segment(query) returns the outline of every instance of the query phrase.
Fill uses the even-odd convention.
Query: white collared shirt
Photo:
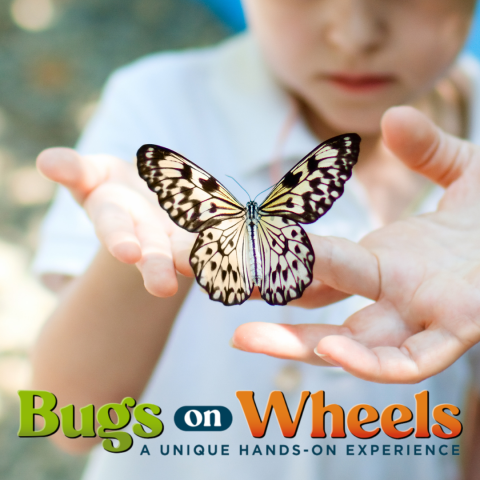
[[[289,479],[394,479],[417,478],[437,480],[457,478],[456,456],[405,456],[345,456],[346,444],[399,444],[381,433],[374,441],[361,441],[351,436],[343,440],[311,439],[311,407],[307,406],[299,431],[293,440],[281,436],[276,420],[272,419],[266,436],[258,440],[251,436],[235,394],[236,390],[253,390],[262,416],[269,393],[274,390],[283,390],[294,416],[302,390],[326,390],[326,402],[340,404],[346,412],[360,402],[372,405],[380,412],[388,405],[400,402],[415,411],[414,394],[426,389],[430,391],[430,406],[448,402],[461,407],[472,370],[466,355],[444,372],[417,385],[383,385],[362,381],[336,368],[324,368],[240,352],[229,347],[228,342],[237,326],[255,320],[290,323],[323,323],[340,324],[354,312],[370,303],[366,298],[354,297],[321,309],[308,310],[292,307],[272,307],[263,302],[252,301],[238,307],[227,307],[209,300],[195,284],[182,307],[163,355],[140,401],[153,403],[161,407],[166,432],[157,439],[145,441],[138,439],[128,453],[114,455],[97,448],[85,474],[85,480],[118,480],[138,478],[233,480],[262,478]],[[77,147],[81,153],[108,153],[130,161],[141,144],[151,143],[163,145],[181,153],[215,176],[242,200],[246,196],[225,174],[234,176],[253,196],[270,185],[269,165],[291,105],[288,95],[277,85],[267,69],[253,40],[247,35],[241,35],[216,47],[196,51],[150,55],[116,72],[108,82],[97,113],[84,133]],[[83,272],[95,253],[98,243],[88,219],[65,190],[61,190],[44,224],[42,242],[34,266],[37,273],[54,272],[77,275]],[[354,176],[346,184],[345,192],[326,216],[305,229],[310,232],[347,238],[356,241],[380,225],[369,208],[364,189]],[[226,432],[185,434],[173,425],[174,412],[183,405],[224,405],[233,412],[233,425]],[[327,444],[337,445],[337,456],[307,454],[279,456],[259,456],[238,456],[239,445],[300,445],[302,449]],[[284,172],[319,143],[300,120],[292,129],[282,151]],[[159,445],[230,444],[230,455],[209,457],[159,455]],[[476,83],[471,122],[471,139],[480,143],[480,69],[474,61],[468,61],[464,66]],[[426,199],[418,212],[433,210],[442,193],[439,188]],[[403,439],[400,444],[452,444],[434,437],[428,440]],[[151,455],[139,455],[143,444],[148,445]]]

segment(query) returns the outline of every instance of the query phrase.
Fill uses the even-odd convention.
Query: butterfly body
[[[357,134],[345,134],[328,140],[319,145],[291,169],[272,189],[267,197],[260,205],[251,200],[244,206],[217,180],[201,168],[181,155],[164,147],[148,144],[141,147],[137,153],[139,174],[156,194],[160,205],[175,223],[188,231],[199,233],[190,256],[190,262],[198,283],[206,290],[212,300],[219,301],[228,306],[241,304],[249,298],[254,287],[258,287],[261,297],[270,305],[283,305],[302,296],[304,290],[312,281],[315,256],[307,234],[298,223],[312,223],[325,214],[343,193],[344,185],[351,175],[352,169],[358,158],[360,138]]]
[[[259,219],[258,212],[258,204],[254,201],[249,201],[246,205],[246,227],[249,240],[250,273],[252,277],[253,283],[257,286],[259,286],[262,278],[262,269],[261,260],[259,254],[258,234],[257,229]]]

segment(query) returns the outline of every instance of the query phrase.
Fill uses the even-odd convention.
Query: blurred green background
[[[44,148],[55,145],[72,146],[94,108],[102,86],[111,71],[149,52],[212,44],[228,35],[229,31],[201,2],[186,0],[46,0],[1,0],[0,5],[0,163],[3,184],[0,190],[0,208],[2,236],[19,243],[32,245],[31,239],[24,236],[35,217],[35,211],[50,198],[51,188],[34,186],[33,174],[29,175],[35,156]]]
[[[45,439],[19,439],[17,389],[28,388],[29,375],[28,352],[43,322],[55,306],[56,300],[29,272],[29,265],[36,243],[40,223],[54,192],[54,185],[36,174],[35,157],[43,149],[55,145],[73,146],[80,132],[94,109],[105,80],[114,69],[150,52],[207,45],[217,42],[241,27],[241,20],[228,26],[228,18],[216,16],[230,12],[210,9],[197,0],[0,0],[0,480],[79,479],[86,458],[70,456],[58,450]]]

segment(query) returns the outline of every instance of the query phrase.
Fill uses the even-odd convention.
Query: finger
[[[310,324],[290,325],[253,322],[244,324],[237,328],[231,340],[231,344],[234,348],[253,353],[260,353],[279,358],[300,361],[321,366],[332,366],[327,362],[323,361],[314,351],[319,339],[326,335],[347,334],[347,329],[343,326]]]
[[[296,306],[307,309],[312,309],[332,304],[348,297],[350,295],[338,291],[324,284],[320,281],[314,279],[304,292],[302,296],[298,299],[292,301],[287,305]],[[249,300],[259,300],[262,298],[257,286],[253,290]]]
[[[384,115],[382,121],[383,138],[386,145],[393,153],[409,167],[427,177],[439,185],[446,187],[459,178],[471,164],[474,157],[479,155],[478,148],[467,142],[445,133],[424,115],[412,107],[403,106],[390,108]]]
[[[309,233],[310,240],[315,254],[315,261],[313,269],[314,278],[311,285],[305,291],[300,299],[292,301],[290,305],[299,306],[303,308],[316,308],[334,303],[344,299],[351,295],[356,294],[372,299],[377,299],[380,292],[380,279],[377,258],[364,247],[343,238],[327,237],[320,237]],[[260,299],[259,293],[253,293],[251,299]]]
[[[97,235],[115,257],[127,263],[136,263],[142,274],[147,291],[154,295],[161,297],[167,297],[176,293],[178,287],[169,235],[172,231],[172,223],[161,210],[142,195],[121,184],[107,183],[97,188],[86,200],[85,207],[96,228]]]
[[[379,346],[371,349],[352,339],[344,336],[333,336],[322,339],[316,348],[317,352],[325,354],[325,361],[332,360],[333,364],[339,366],[356,377],[366,380],[381,383],[417,383],[444,370],[464,353],[459,343],[452,337],[445,337],[444,332],[429,330],[417,334],[399,348],[391,346]]]
[[[193,277],[194,275],[189,259],[197,234],[190,233],[179,227],[173,225],[170,239],[174,264],[177,271],[181,274],[188,277]]]
[[[94,190],[84,203],[84,208],[92,221],[99,239],[116,258],[123,262],[132,264],[138,262],[142,255],[141,246],[135,230],[135,224],[132,212],[136,210],[151,209],[150,202],[132,190],[119,184],[107,183]]]
[[[376,300],[380,293],[380,278],[377,258],[368,250],[362,246],[346,239],[333,237],[320,237],[310,233],[309,237],[315,253],[315,261],[313,269],[314,278],[332,289],[342,293],[346,296],[355,294]]]
[[[260,294],[259,288],[256,285],[253,289],[251,294],[248,300],[262,300],[262,298]]]
[[[356,313],[345,323],[349,325],[350,335],[341,335],[324,336],[318,343],[315,350],[326,361],[339,366],[356,377],[380,383],[417,383],[444,370],[463,354],[468,347],[455,336],[443,328],[431,328],[411,335],[407,332],[391,326],[401,324],[396,319],[389,316],[385,310],[376,304]],[[355,324],[359,316],[368,317],[369,324],[376,324],[379,328],[372,328],[369,336],[368,329],[362,328],[356,331]]]
[[[135,225],[131,216],[123,207],[112,203],[108,203],[103,205],[93,219],[96,229],[97,236],[107,248],[113,256],[124,263],[133,264],[137,263],[142,257],[142,251],[140,243],[135,230]]]
[[[301,307],[307,309],[317,308],[335,303],[346,298],[350,295],[335,289],[318,280],[314,279],[311,285],[309,285],[300,298],[289,303],[289,305]]]
[[[163,213],[155,206],[149,205],[149,208],[133,211],[133,216],[135,224],[135,231],[140,242],[142,253],[142,257],[137,266],[142,274],[146,290],[153,295],[161,297],[166,297],[174,295],[177,291],[178,285],[170,237],[171,228],[163,217]]]
[[[66,148],[51,148],[41,152],[37,158],[37,166],[39,170],[43,175],[52,180],[63,185],[69,189],[76,200],[81,204],[90,193],[96,187],[107,179],[114,164],[117,166],[122,162],[120,160],[108,155],[82,156],[72,149]]]

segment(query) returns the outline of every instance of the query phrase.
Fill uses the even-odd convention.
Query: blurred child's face
[[[389,106],[413,102],[430,90],[438,79],[446,72],[460,50],[468,32],[475,0],[243,0],[250,26],[259,41],[268,63],[278,80],[303,102],[308,112],[325,124],[327,128],[337,132],[356,131],[365,135],[378,133],[381,116]]]

